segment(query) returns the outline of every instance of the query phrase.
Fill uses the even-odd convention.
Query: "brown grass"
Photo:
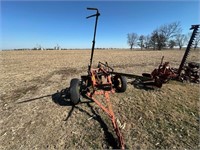
[[[68,103],[62,104],[54,103],[51,97],[45,97],[38,99],[33,99],[54,93],[58,90],[68,87],[72,78],[80,78],[81,75],[87,73],[87,67],[90,57],[90,50],[75,50],[73,51],[12,51],[0,52],[0,64],[1,68],[0,81],[1,91],[0,104],[1,108],[0,113],[1,118],[0,127],[0,149],[31,149],[35,148],[42,149],[65,149],[69,148],[84,149],[89,148],[96,149],[115,148],[116,141],[115,140],[116,136],[109,119],[95,103],[84,103],[77,105],[72,111],[72,107]],[[111,99],[116,116],[122,124],[126,123],[126,127],[122,130],[125,140],[126,146],[131,149],[195,149],[199,148],[199,111],[198,107],[199,97],[199,86],[195,84],[190,84],[173,81],[166,84],[159,90],[147,90],[134,88],[130,83],[126,92],[121,94],[115,94],[111,95]],[[163,51],[140,51],[118,50],[114,51],[110,50],[96,50],[94,56],[94,66],[97,66],[98,61],[107,62],[114,67],[115,71],[135,74],[140,75],[144,72],[150,72],[159,65],[161,57],[165,56],[165,61],[169,61],[172,67],[178,67],[182,58],[184,51],[171,51],[167,50]],[[199,61],[199,52],[192,51],[188,60],[191,61]],[[29,100],[23,103],[18,102]]]

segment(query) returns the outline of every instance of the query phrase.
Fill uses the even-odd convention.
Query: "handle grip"
[[[100,14],[97,8],[87,8],[87,10],[96,10],[96,14],[88,16],[87,18],[86,16],[87,19],[92,17],[96,17],[100,16]]]
[[[97,10],[98,12],[98,9],[96,8],[87,8],[87,10]]]

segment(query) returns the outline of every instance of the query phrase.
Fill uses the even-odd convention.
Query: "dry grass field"
[[[0,79],[0,143],[0,149],[89,149],[100,149],[117,148],[116,136],[111,123],[106,114],[94,103],[81,103],[74,107],[67,101],[59,102],[54,100],[51,96],[59,90],[69,87],[70,80],[73,78],[80,78],[80,76],[87,73],[87,67],[90,57],[90,50],[67,50],[65,51],[0,51],[0,66],[1,70]],[[126,125],[122,132],[127,148],[132,149],[199,149],[199,84],[183,83],[175,81],[170,81],[160,89],[152,90],[139,89],[128,83],[128,90],[124,93],[116,93],[111,95],[111,99],[114,111],[121,123]],[[185,51],[172,50],[158,51],[103,50],[96,50],[94,56],[94,67],[99,61],[106,62],[118,72],[131,73],[140,75],[144,72],[150,72],[159,65],[161,57],[165,56],[164,61],[169,61],[172,67],[178,67]],[[198,51],[192,51],[188,60],[200,62]],[[130,82],[134,79],[127,79]]]

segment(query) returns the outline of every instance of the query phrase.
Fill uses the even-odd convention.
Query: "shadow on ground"
[[[86,96],[84,95],[82,95],[86,101],[81,101],[78,105],[74,105],[70,100],[70,97],[68,93],[68,88],[62,90],[59,92],[58,90],[56,93],[42,96],[40,97],[30,99],[18,102],[16,103],[19,104],[29,102],[41,99],[47,97],[51,97],[53,102],[57,104],[57,105],[71,107],[71,108],[66,117],[64,120],[64,121],[68,121],[69,119],[72,115],[74,110],[77,109],[81,112],[84,113],[90,117],[98,122],[99,122],[100,125],[104,132],[105,140],[107,144],[107,146],[106,148],[112,147],[114,149],[118,149],[120,148],[116,138],[115,139],[111,132],[110,134],[108,127],[99,114],[94,110],[92,105],[90,103],[94,102]],[[82,108],[81,107],[82,104],[85,104],[90,108],[91,112],[89,112],[85,110]]]
[[[136,80],[129,81],[128,83],[132,85],[133,85],[134,88],[146,90],[146,91],[153,90],[157,90],[161,88],[156,87],[154,83],[155,82],[151,82],[143,83],[142,81],[138,80],[134,79]]]
[[[111,147],[110,146],[114,149],[119,149],[119,145],[118,144],[117,139],[114,138],[112,134],[108,131],[108,127],[99,114],[94,110],[92,105],[90,103],[94,102],[91,99],[84,95],[81,95],[88,101],[82,101],[78,104],[80,105],[75,105],[68,99],[70,99],[68,94],[62,94],[68,92],[58,92],[54,94],[52,96],[52,100],[57,104],[63,106],[71,106],[71,110],[69,111],[67,116],[66,117],[64,121],[68,121],[68,120],[72,114],[74,110],[74,109],[78,109],[79,111],[84,113],[95,120],[99,122],[100,125],[104,132],[105,140],[107,144],[107,148]],[[90,108],[91,112],[91,113],[81,108],[81,104],[85,104]]]

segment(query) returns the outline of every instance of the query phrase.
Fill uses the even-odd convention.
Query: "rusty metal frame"
[[[106,70],[104,68],[100,67],[101,68],[95,69],[91,68],[91,75],[92,85],[93,91],[91,92],[87,92],[87,96],[93,100],[109,117],[111,120],[113,127],[118,139],[120,146],[121,149],[125,149],[124,139],[116,121],[116,119],[115,115],[113,111],[112,105],[111,103],[109,94],[111,93],[115,93],[115,89],[113,89],[112,84],[111,74]],[[107,81],[106,83],[101,83],[99,84],[97,80],[97,73],[99,73],[100,71]],[[94,95],[104,95],[106,103],[107,106],[105,106],[99,101],[95,98],[94,99]],[[98,87],[101,86],[110,86],[110,90],[99,90]]]

